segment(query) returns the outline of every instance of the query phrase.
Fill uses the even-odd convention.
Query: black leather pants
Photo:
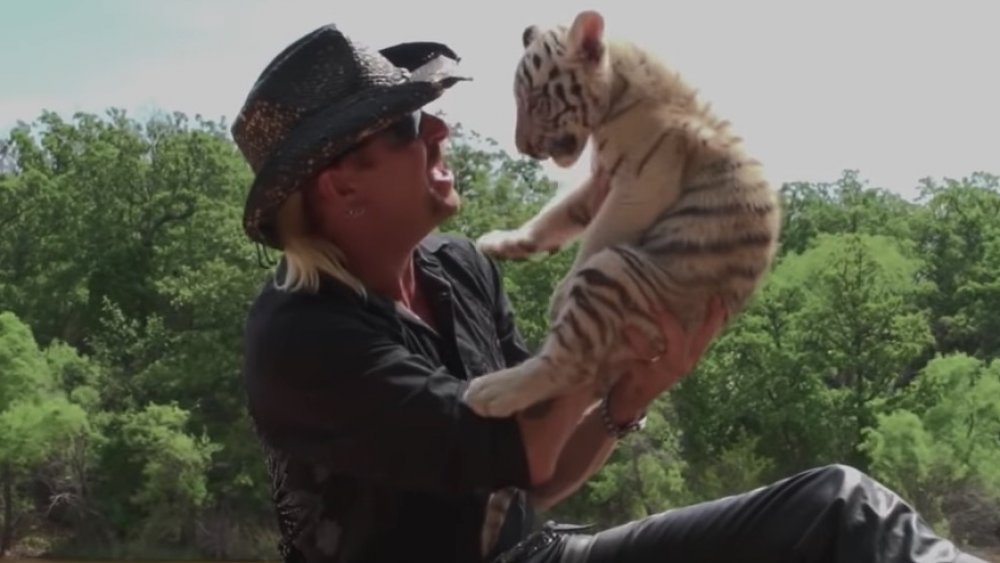
[[[937,536],[911,507],[891,491],[861,472],[843,465],[833,465],[806,471],[770,485],[742,494],[668,511],[590,535],[549,530],[543,531],[539,548],[510,560],[534,563],[627,563],[631,562],[724,563],[744,562],[903,563],[985,562],[981,559],[959,552],[951,542]]]

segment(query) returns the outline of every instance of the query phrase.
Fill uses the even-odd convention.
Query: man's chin
[[[431,195],[430,204],[432,215],[440,221],[446,220],[459,212],[461,208],[462,202],[460,195],[455,190],[451,190],[450,192],[443,196],[436,194]]]
[[[460,198],[456,197],[453,201],[443,202],[438,209],[438,214],[442,220],[449,219],[460,212],[462,205]]]

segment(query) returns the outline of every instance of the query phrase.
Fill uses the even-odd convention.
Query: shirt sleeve
[[[273,447],[298,458],[324,464],[334,471],[409,490],[456,492],[479,488],[492,489],[511,485],[526,488],[530,482],[519,428],[514,418],[495,419],[479,417],[460,400],[468,383],[402,346],[387,336],[387,327],[376,326],[360,318],[340,316],[312,303],[284,316],[295,321],[273,322],[265,337],[247,350],[248,361],[254,363],[248,377],[249,408],[262,438]]]

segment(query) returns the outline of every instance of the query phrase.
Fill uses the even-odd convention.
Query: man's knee
[[[854,501],[868,502],[877,497],[891,492],[866,473],[852,466],[839,463],[835,463],[808,470],[804,473],[809,484],[808,488],[810,499],[825,505]]]
[[[851,485],[871,481],[871,477],[855,467],[845,464],[837,463],[816,467],[814,471],[816,478],[824,482]]]

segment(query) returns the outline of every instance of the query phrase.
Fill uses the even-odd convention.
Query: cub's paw
[[[530,258],[540,250],[537,245],[524,230],[497,230],[488,232],[477,239],[476,243],[478,248],[485,254],[499,259],[521,260]]]
[[[529,389],[525,387],[525,376],[519,372],[512,370],[506,370],[474,378],[470,383],[463,398],[470,408],[480,416],[497,418],[509,416],[531,405],[534,401]]]

